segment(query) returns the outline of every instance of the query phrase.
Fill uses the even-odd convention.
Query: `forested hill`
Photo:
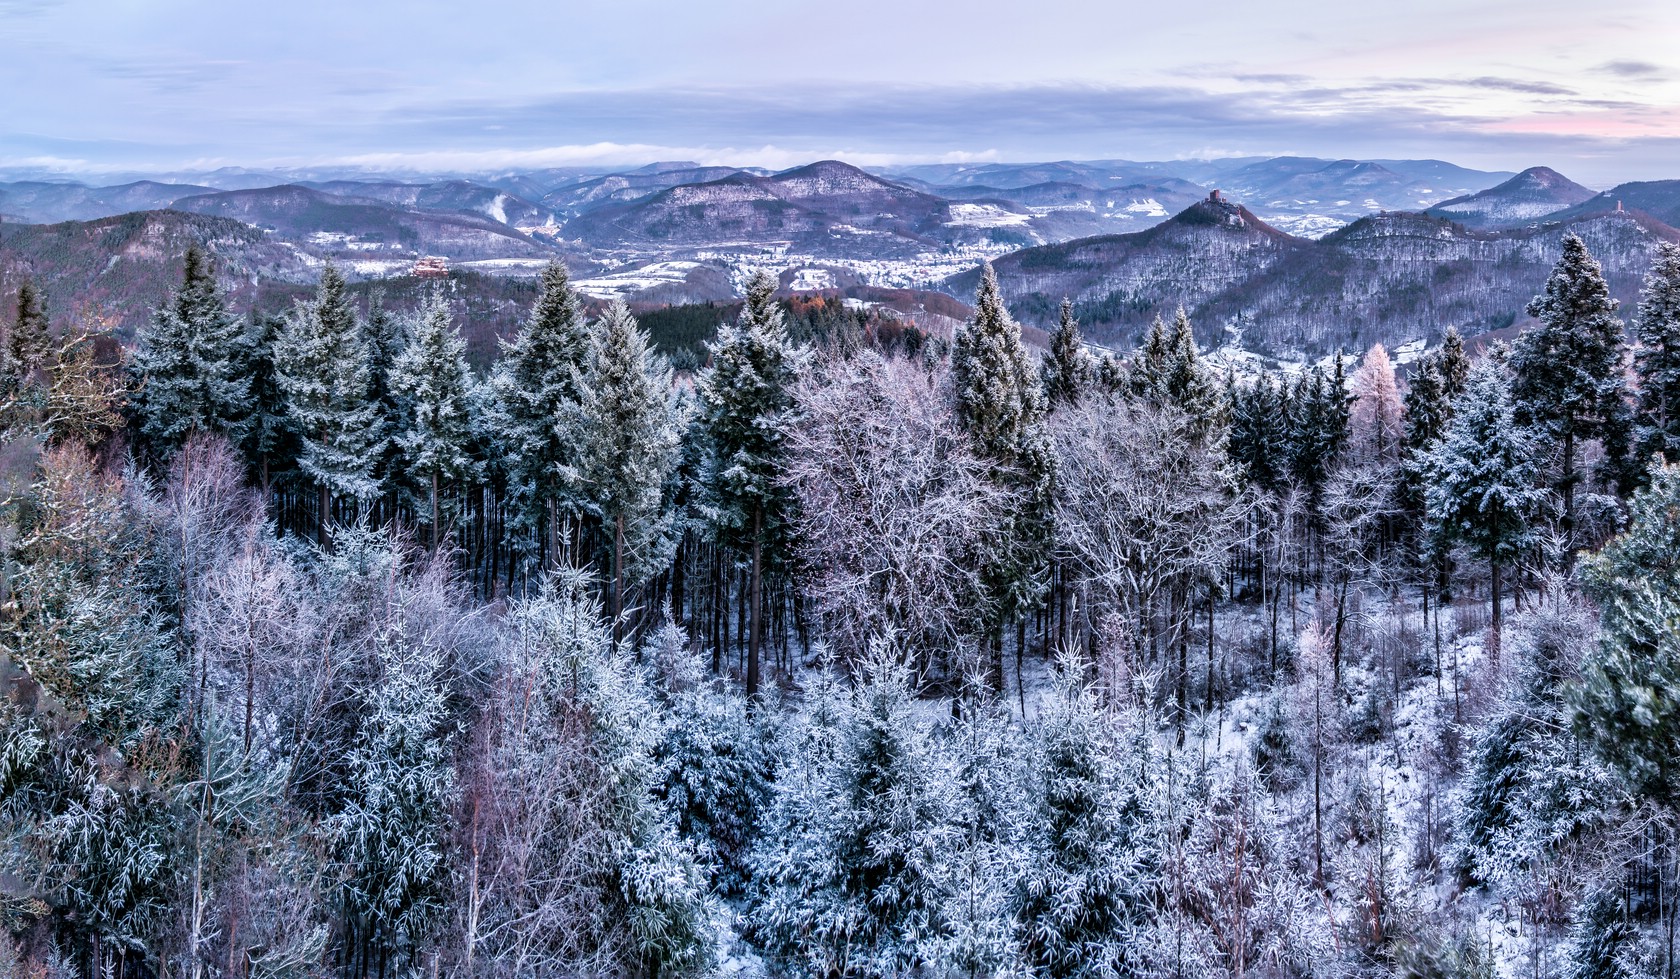
[[[1449,324],[1470,335],[1522,323],[1533,285],[1558,258],[1565,234],[1582,236],[1602,262],[1613,295],[1630,306],[1660,242],[1680,241],[1680,231],[1646,213],[1630,210],[1589,213],[1569,220],[1498,231],[1471,230],[1446,218],[1404,213],[1371,215],[1316,240],[1287,237],[1228,202],[1203,201],[1167,223],[1137,234],[1099,237],[1023,250],[995,260],[1001,287],[1026,321],[1049,327],[1063,298],[1073,299],[1076,313],[1092,337],[1125,350],[1137,341],[1152,320],[1184,305],[1203,332],[1197,337],[1205,344],[1220,344],[1235,329],[1246,348],[1280,356],[1317,357],[1378,342],[1394,347],[1416,339],[1435,340]],[[974,272],[947,279],[946,288],[959,297],[973,290]]]

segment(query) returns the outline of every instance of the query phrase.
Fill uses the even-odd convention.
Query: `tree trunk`
[[[762,506],[754,508],[751,577],[749,588],[750,618],[748,644],[748,659],[746,671],[746,695],[749,700],[756,699],[760,681],[761,604],[762,524]]]
[[[1491,577],[1491,595],[1492,601],[1489,652],[1491,662],[1497,667],[1500,657],[1500,647],[1502,628],[1502,568],[1498,560],[1490,563]]]
[[[623,614],[623,558],[624,536],[624,515],[615,516],[614,527],[613,594],[612,604],[613,630],[615,642],[621,639],[621,622]]]
[[[327,484],[323,481],[318,487],[317,542],[323,551],[329,550],[328,528],[330,517],[331,494]]]
[[[430,497],[431,511],[431,547],[434,553],[438,550],[440,536],[439,529],[439,473],[434,469],[431,475],[431,493]]]

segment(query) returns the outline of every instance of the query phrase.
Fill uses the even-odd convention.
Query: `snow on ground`
[[[957,203],[950,206],[951,219],[945,223],[949,226],[962,226],[986,228],[1017,226],[1024,226],[1030,222],[1032,215],[1013,212],[997,205],[965,203]]]
[[[1396,346],[1391,354],[1394,363],[1398,365],[1405,365],[1415,362],[1427,351],[1428,341],[1424,339],[1412,339]]]
[[[548,265],[551,260],[546,258],[495,258],[470,261],[459,263],[459,267],[485,272],[506,274],[541,270]]]
[[[1127,213],[1157,218],[1167,218],[1168,213],[1162,204],[1154,198],[1149,198],[1140,201],[1135,199],[1124,208]]]
[[[791,291],[813,291],[836,288],[836,284],[834,276],[830,270],[818,268],[804,268],[798,270],[788,287]]]
[[[1261,217],[1263,221],[1293,236],[1317,239],[1346,225],[1346,221],[1332,216],[1308,213],[1310,214],[1276,214]]]
[[[592,297],[602,299],[626,298],[635,293],[658,285],[683,282],[690,271],[701,265],[695,261],[673,260],[651,263],[641,267],[576,281],[574,285],[581,292]]]

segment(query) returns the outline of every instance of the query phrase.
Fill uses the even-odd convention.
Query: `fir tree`
[[[397,362],[411,343],[411,331],[406,318],[394,315],[386,308],[384,289],[376,289],[370,298],[367,315],[362,322],[362,344],[367,351],[369,370],[369,399],[376,407],[380,421],[379,431],[385,440],[385,449],[374,472],[375,478],[389,490],[396,488],[399,478],[398,467],[401,449],[397,437],[409,410],[396,386],[394,374]],[[429,297],[439,304],[445,304],[440,295]]]
[[[612,534],[612,598],[609,612],[616,624],[622,616],[625,579],[639,582],[670,561],[670,514],[663,509],[666,482],[679,460],[680,439],[686,420],[680,417],[668,367],[654,351],[626,305],[617,301],[610,304],[595,328],[581,392],[582,441],[579,468],[589,505]]]
[[[1680,462],[1680,245],[1663,241],[1642,290],[1633,330],[1639,345],[1634,354],[1634,367],[1639,383],[1635,421],[1635,439],[1642,462],[1659,453],[1669,462]]]
[[[19,284],[16,300],[16,313],[8,337],[7,352],[14,370],[20,378],[26,379],[43,368],[51,348],[51,335],[43,298],[33,281],[26,279]]]
[[[526,322],[511,343],[505,343],[490,381],[496,404],[495,428],[504,445],[504,465],[521,524],[538,535],[543,565],[552,566],[559,560],[559,536],[562,511],[573,512],[577,504],[576,450],[580,378],[589,349],[589,335],[579,299],[564,265],[552,262],[541,273],[541,292]]]
[[[1095,371],[1090,355],[1085,351],[1071,301],[1064,299],[1061,305],[1058,326],[1051,336],[1049,353],[1042,365],[1043,384],[1051,410],[1063,404],[1077,405],[1084,389],[1088,386]]]
[[[368,399],[371,371],[355,313],[349,303],[344,278],[333,265],[326,266],[315,299],[297,303],[276,343],[276,368],[280,385],[287,397],[287,409],[300,439],[300,465],[304,475],[318,485],[317,542],[326,547],[333,495],[348,496],[362,503],[377,497],[381,490],[373,471],[384,446],[377,406]]]
[[[297,434],[288,413],[287,399],[276,364],[280,340],[286,325],[285,317],[253,313],[239,349],[238,372],[248,383],[249,413],[242,431],[242,448],[257,474],[263,494],[267,496],[273,472],[293,467],[298,454]]]
[[[1516,421],[1508,373],[1498,355],[1479,363],[1471,372],[1466,390],[1454,407],[1452,426],[1431,452],[1426,463],[1429,482],[1426,495],[1429,517],[1447,540],[1464,544],[1490,565],[1492,584],[1492,639],[1496,656],[1502,621],[1502,573],[1530,543],[1530,522],[1537,512],[1542,494],[1533,487],[1535,473],[1534,444],[1528,430]]]
[[[710,453],[704,477],[719,536],[726,544],[751,550],[746,694],[750,698],[758,695],[762,637],[762,576],[766,558],[778,562],[784,553],[792,502],[790,490],[780,480],[786,437],[794,406],[794,386],[805,358],[788,340],[783,312],[775,300],[776,278],[761,271],[748,283],[746,302],[734,326],[724,326],[709,348],[713,362],[697,378]]]
[[[1549,276],[1544,293],[1533,298],[1526,311],[1540,323],[1520,337],[1510,360],[1516,378],[1513,389],[1518,421],[1534,425],[1558,446],[1560,471],[1553,486],[1562,498],[1565,546],[1573,555],[1576,489],[1582,478],[1577,464],[1586,441],[1600,436],[1604,420],[1622,398],[1622,324],[1614,315],[1619,302],[1611,297],[1600,264],[1590,256],[1583,240],[1571,233],[1564,237],[1563,254]]]
[[[472,431],[472,376],[465,358],[465,344],[452,322],[447,305],[435,291],[422,306],[408,346],[392,363],[390,371],[390,397],[401,398],[407,409],[404,423],[395,436],[407,478],[423,487],[429,499],[432,547],[439,545],[441,526],[439,499],[440,483],[462,481],[472,476],[476,467],[469,450]]]
[[[984,264],[975,304],[975,318],[955,332],[951,362],[952,384],[957,418],[974,443],[977,456],[996,465],[996,481],[1015,500],[996,560],[985,570],[1004,622],[1022,614],[1038,600],[1047,583],[1048,558],[1053,536],[1050,521],[1056,461],[1043,422],[1047,408],[1038,372],[1033,369],[1018,326],[1005,307],[992,265]],[[1002,684],[1002,644],[1000,635],[993,640],[993,683]]]
[[[192,431],[214,431],[237,438],[250,412],[251,377],[241,372],[242,321],[230,312],[207,257],[195,246],[186,252],[183,281],[170,302],[158,308],[140,332],[133,365],[142,380],[138,396],[141,432],[158,458],[168,460]]]
[[[1270,493],[1281,492],[1289,467],[1287,413],[1284,394],[1271,374],[1263,374],[1245,387],[1232,380],[1227,397],[1231,407],[1231,426],[1227,452],[1246,482]]]
[[[1576,729],[1625,780],[1637,795],[1674,810],[1680,807],[1680,784],[1676,780],[1676,766],[1680,761],[1680,625],[1680,466],[1666,465],[1652,469],[1649,485],[1633,496],[1628,529],[1583,564],[1582,572],[1587,592],[1600,606],[1601,634],[1599,646],[1585,657],[1576,707]]]

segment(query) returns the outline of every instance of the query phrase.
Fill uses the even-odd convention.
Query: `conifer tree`
[[[1401,403],[1392,362],[1382,344],[1376,344],[1367,353],[1354,377],[1354,401],[1352,407],[1352,429],[1360,452],[1373,461],[1390,462],[1398,453],[1401,437]]]
[[[1657,256],[1645,280],[1634,324],[1634,332],[1639,345],[1634,354],[1634,366],[1639,384],[1635,422],[1635,437],[1642,464],[1654,454],[1662,454],[1667,462],[1680,462],[1680,244],[1664,242],[1659,244]]]
[[[182,284],[169,302],[157,309],[139,334],[134,366],[141,379],[138,399],[141,431],[159,459],[167,460],[192,431],[212,431],[236,437],[250,412],[250,377],[241,373],[242,321],[229,311],[208,259],[196,246],[187,250]]]
[[[1514,394],[1518,422],[1535,425],[1559,449],[1559,473],[1553,485],[1563,501],[1563,532],[1568,553],[1574,550],[1575,492],[1581,480],[1579,461],[1585,442],[1600,435],[1605,420],[1622,398],[1622,323],[1614,315],[1619,302],[1611,297],[1602,269],[1576,234],[1565,235],[1562,255],[1547,280],[1544,293],[1533,298],[1526,311],[1540,323],[1519,338],[1510,361],[1515,375]]]
[[[1038,371],[1033,370],[1018,325],[1006,309],[992,265],[985,263],[977,293],[974,319],[956,331],[953,342],[951,367],[956,416],[974,443],[977,456],[996,465],[996,480],[1014,501],[997,557],[986,572],[989,587],[997,597],[1001,619],[995,626],[1021,615],[1037,601],[1047,584],[1047,569],[1053,538],[1051,519],[1056,459],[1043,423],[1047,407]],[[992,681],[1002,683],[1002,645],[1000,633],[993,638]]]
[[[537,534],[543,565],[552,566],[559,560],[559,535],[562,512],[575,510],[577,489],[576,450],[580,376],[589,350],[589,336],[580,301],[564,265],[552,261],[541,274],[541,292],[522,328],[511,343],[505,343],[490,382],[495,396],[496,414],[494,427],[505,442],[505,466],[511,494],[515,497],[520,523]]]
[[[298,455],[297,434],[288,411],[287,399],[276,362],[287,321],[284,317],[253,312],[240,348],[237,373],[248,382],[249,413],[242,431],[242,446],[247,458],[256,471],[263,494],[267,496],[274,471],[292,468]]]
[[[650,347],[647,338],[623,302],[613,301],[596,324],[581,391],[582,441],[579,466],[589,505],[612,534],[612,597],[609,611],[615,623],[622,617],[625,580],[639,581],[669,561],[671,514],[662,511],[665,484],[679,460],[680,438],[686,422],[680,415],[668,365]]]
[[[704,476],[720,539],[728,545],[751,550],[746,695],[757,697],[760,677],[760,647],[763,636],[762,607],[762,576],[766,559],[780,560],[785,549],[792,497],[780,477],[789,421],[794,407],[794,386],[803,365],[803,355],[788,339],[783,312],[775,300],[776,278],[761,270],[748,284],[745,304],[734,326],[724,326],[709,348],[713,363],[697,377],[710,453]]]
[[[368,398],[371,372],[357,319],[347,297],[345,281],[334,265],[326,266],[315,299],[296,304],[276,345],[276,369],[282,390],[286,393],[288,412],[300,437],[300,467],[318,488],[317,540],[326,547],[333,495],[348,496],[362,503],[377,497],[381,491],[373,469],[384,447],[377,408]]]
[[[25,279],[19,285],[16,301],[16,314],[9,333],[7,353],[19,377],[25,379],[43,368],[51,346],[50,329],[43,299],[33,280]]]
[[[1502,621],[1502,570],[1517,559],[1530,542],[1530,523],[1538,508],[1542,493],[1534,488],[1535,465],[1533,440],[1527,429],[1516,421],[1508,373],[1497,353],[1473,367],[1466,390],[1454,407],[1452,426],[1428,456],[1426,500],[1430,519],[1447,540],[1464,544],[1490,565],[1492,586],[1492,640],[1496,656]]]
[[[404,423],[395,436],[406,477],[429,495],[431,542],[435,550],[440,540],[441,517],[439,503],[440,484],[470,478],[476,466],[469,450],[472,432],[472,376],[465,358],[465,343],[451,321],[447,303],[434,291],[422,305],[409,344],[390,366],[390,397],[401,398],[407,409]]]
[[[1280,492],[1288,471],[1288,427],[1284,392],[1271,374],[1262,374],[1246,387],[1240,386],[1232,379],[1227,397],[1231,405],[1231,426],[1227,452],[1246,482],[1270,493]]]
[[[1061,405],[1077,405],[1085,389],[1091,381],[1095,366],[1084,348],[1078,324],[1073,315],[1071,300],[1064,299],[1061,304],[1058,326],[1051,336],[1049,353],[1042,366],[1044,388],[1051,409]]]
[[[407,318],[394,315],[386,308],[384,289],[375,289],[370,298],[367,315],[362,322],[362,341],[368,355],[369,373],[369,398],[379,414],[380,433],[387,441],[373,475],[388,489],[394,489],[398,481],[400,452],[397,436],[409,411],[395,385],[394,371],[398,360],[410,345],[411,332]],[[443,299],[433,296],[440,305]]]
[[[1637,797],[1665,806],[1671,813],[1680,808],[1680,784],[1675,777],[1680,762],[1680,601],[1680,466],[1669,464],[1652,469],[1648,486],[1634,494],[1628,529],[1583,563],[1582,574],[1588,594],[1600,605],[1600,644],[1585,657],[1576,703],[1576,730],[1623,777]]]

